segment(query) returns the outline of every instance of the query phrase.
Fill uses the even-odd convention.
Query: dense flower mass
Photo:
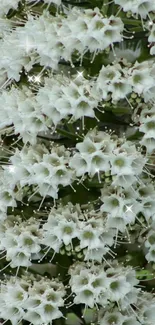
[[[65,290],[63,285],[56,279],[50,280],[46,278],[38,276],[35,278],[32,274],[27,274],[19,278],[11,277],[8,281],[4,281],[1,285],[1,290],[0,294],[1,306],[0,310],[1,316],[10,320],[13,325],[17,324],[21,319],[33,322],[33,324],[39,324],[48,323],[62,316],[62,312],[58,309],[64,305],[63,297],[65,294]],[[10,305],[8,305],[8,297],[10,301]]]
[[[102,306],[106,306],[109,302],[113,302],[118,301],[122,306],[122,303],[125,298],[125,296],[132,292],[134,285],[139,284],[135,277],[134,271],[130,269],[124,269],[119,266],[115,265],[115,271],[113,266],[109,267],[104,270],[105,265],[96,266],[92,265],[91,267],[81,263],[81,264],[72,265],[70,272],[71,274],[71,278],[70,283],[72,291],[76,293],[74,300],[76,304],[80,303],[80,302],[85,304],[92,308],[96,303],[100,304]],[[130,299],[128,302],[130,306]],[[137,292],[138,295],[138,289]]]
[[[136,325],[155,325],[155,292],[154,288],[155,270],[155,1],[147,0],[85,0],[0,0],[0,7],[0,256],[0,323],[11,325]]]

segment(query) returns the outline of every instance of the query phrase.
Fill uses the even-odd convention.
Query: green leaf
[[[141,269],[143,270],[137,271],[136,270],[136,275],[138,279],[146,278],[146,279],[150,280],[154,277],[155,273],[154,275],[151,270]]]

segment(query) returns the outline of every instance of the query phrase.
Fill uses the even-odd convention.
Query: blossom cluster
[[[152,154],[154,150],[155,140],[155,107],[154,103],[151,105],[147,105],[141,110],[140,108],[140,113],[138,117],[136,117],[136,112],[134,112],[133,117],[133,121],[134,121],[138,122],[139,126],[138,127],[139,131],[142,132],[143,135],[141,141],[140,139],[140,144],[146,147],[147,152],[148,154]],[[150,93],[151,96],[153,93],[153,87],[152,90]]]
[[[13,325],[15,325],[23,319],[29,321],[34,324],[45,324],[50,322],[62,316],[62,313],[59,308],[63,306],[64,304],[63,296],[65,295],[65,289],[62,283],[61,283],[56,279],[51,280],[47,278],[38,276],[37,278],[30,274],[27,274],[20,278],[11,277],[8,281],[6,280],[1,284],[0,299],[1,303],[0,312],[1,316],[6,320],[10,320]],[[11,302],[8,304],[8,300]]]
[[[13,33],[7,32],[1,41],[1,45],[2,51],[0,57],[0,70],[4,70],[7,74],[7,78],[19,81],[20,77],[20,72],[23,67],[26,71],[30,71],[34,63],[38,63],[42,66],[49,67],[53,69],[58,69],[58,63],[61,59],[72,62],[72,55],[76,50],[82,58],[88,50],[91,52],[102,51],[115,42],[121,42],[122,40],[123,24],[120,18],[112,16],[108,18],[104,18],[98,9],[82,11],[73,6],[73,9],[69,11],[67,16],[62,18],[60,14],[55,17],[51,16],[46,10],[42,15],[36,19],[31,15],[29,15],[25,25],[21,27],[17,26]],[[13,46],[13,52],[9,53],[10,46]],[[18,51],[14,50],[18,47]]]
[[[13,187],[19,183],[22,188],[25,184],[38,186],[35,189],[43,196],[49,195],[55,198],[59,197],[57,194],[61,185],[64,186],[70,185],[80,176],[85,177],[87,173],[92,178],[96,173],[100,178],[100,173],[104,173],[109,172],[113,179],[112,185],[121,186],[127,188],[136,182],[138,177],[143,173],[147,158],[141,154],[133,143],[116,137],[116,139],[102,131],[98,132],[94,129],[86,134],[83,142],[78,142],[75,148],[77,151],[68,150],[63,146],[53,145],[49,151],[45,146],[29,146],[25,147],[21,150],[17,149],[13,156],[10,157],[11,166],[4,167],[6,177],[10,177],[10,183]]]
[[[155,215],[154,211],[155,207],[155,188],[149,183],[149,179],[144,179],[145,185],[140,186],[136,183],[132,189],[124,189],[123,187],[105,186],[101,191],[100,201],[104,203],[101,204],[98,212],[92,209],[86,210],[82,210],[80,205],[73,205],[70,201],[67,206],[62,205],[52,208],[48,215],[46,211],[46,220],[42,221],[40,219],[30,218],[26,221],[22,221],[21,216],[15,218],[13,215],[8,217],[5,222],[1,219],[0,227],[1,249],[2,253],[5,252],[7,261],[9,262],[11,267],[30,266],[33,260],[42,260],[49,252],[58,253],[70,255],[81,257],[86,261],[94,261],[101,262],[107,255],[115,257],[115,253],[112,248],[118,245],[120,238],[125,240],[127,231],[128,237],[126,243],[131,242],[130,231],[129,225],[132,229],[136,222],[140,222],[142,216],[144,220],[142,223],[150,225],[152,230],[148,231],[145,240],[145,255],[147,260],[154,261],[154,254],[155,244],[154,233]],[[45,253],[42,251],[45,246]]]
[[[142,110],[139,119],[133,112],[133,121],[139,122],[139,131],[147,134],[143,137],[141,144],[147,147],[148,153],[152,150],[154,143],[155,133],[154,135],[153,117],[155,113],[154,102],[154,81],[155,83],[154,72],[155,66],[153,60],[140,63],[137,62],[129,67],[116,62],[102,67],[96,80],[89,80],[80,73],[71,78],[64,76],[59,76],[50,75],[44,78],[42,87],[41,85],[36,94],[25,85],[20,89],[13,86],[8,90],[3,90],[0,95],[0,112],[1,116],[0,127],[3,133],[3,128],[9,127],[13,124],[15,134],[21,136],[24,143],[28,143],[35,144],[37,141],[37,137],[41,132],[48,133],[49,129],[54,128],[66,119],[71,123],[85,117],[95,118],[100,106],[103,112],[109,97],[114,104],[124,99],[129,103],[128,94],[135,94],[138,98],[139,102],[149,103],[149,106]],[[27,78],[30,80],[31,76]]]
[[[106,306],[110,300],[110,302],[118,302],[122,305],[126,295],[128,295],[132,292],[133,288],[138,282],[132,269],[126,269],[119,266],[115,266],[115,271],[113,267],[109,267],[105,269],[105,265],[93,266],[89,267],[89,265],[81,263],[82,264],[77,264],[73,265],[70,271],[71,275],[70,283],[72,291],[76,293],[74,300],[75,303],[82,303],[87,304],[90,308],[94,307],[96,303],[100,304],[102,306]],[[132,303],[129,299],[128,304]]]
[[[96,1],[40,0],[1,0],[0,7],[0,200],[0,323],[43,325],[58,324],[71,325],[72,315],[76,314],[81,324],[120,325],[155,325],[155,297],[154,293],[155,263],[155,173],[154,165],[155,135],[155,2],[150,0],[100,0]],[[88,310],[93,313],[92,321],[84,321]]]
[[[109,94],[111,94],[112,100],[116,102],[127,97],[128,94],[133,92],[143,97],[146,102],[154,100],[154,91],[153,93],[154,85],[154,67],[155,69],[154,61],[146,61],[140,63],[136,61],[132,66],[126,66],[122,67],[121,63],[115,62],[107,66],[103,66],[100,72],[96,82],[96,86],[98,90],[102,93],[102,98],[107,99]]]

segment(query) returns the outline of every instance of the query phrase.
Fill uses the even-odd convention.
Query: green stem
[[[140,20],[136,20],[124,18],[121,18],[121,20],[122,20],[124,24],[131,25],[141,25],[141,21]]]
[[[77,135],[73,133],[71,133],[59,128],[56,129],[56,130],[59,134],[63,135],[68,138],[73,139],[79,138],[79,139],[81,138]]]
[[[43,136],[37,135],[37,137],[48,141],[51,141],[51,138],[50,138]]]
[[[130,28],[130,31],[137,32],[143,32],[143,28],[139,26],[140,27]]]
[[[101,11],[103,15],[106,15],[108,10],[109,5],[107,4],[111,1],[109,0],[105,0],[102,6]]]

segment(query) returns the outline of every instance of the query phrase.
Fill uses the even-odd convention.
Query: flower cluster
[[[49,249],[53,249],[55,253],[63,252],[62,248],[67,248],[65,249],[71,253],[69,254],[81,256],[84,255],[84,260],[92,260],[100,262],[105,254],[111,249],[108,247],[113,245],[115,232],[112,228],[111,230],[106,229],[105,223],[103,219],[102,214],[92,210],[88,212],[80,210],[80,206],[74,206],[70,203],[66,206],[61,206],[56,209],[52,209],[48,217],[47,222],[44,223],[42,231],[43,241],[42,239],[42,244],[47,246]]]
[[[62,119],[66,119],[68,116],[72,116],[72,120],[76,120],[85,116],[95,117],[94,110],[98,105],[100,99],[99,95],[94,86],[94,82],[87,79],[83,77],[82,73],[79,72],[75,78],[68,78],[60,76],[54,76],[45,78],[44,86],[39,89],[37,94],[36,99],[41,108],[42,113],[45,114],[56,126]]]
[[[98,174],[101,172],[109,172],[113,177],[113,185],[119,185],[124,187],[128,187],[133,184],[136,180],[136,176],[142,173],[144,167],[147,160],[142,155],[133,144],[132,142],[121,139],[114,138],[108,134],[101,132],[96,132],[96,129],[87,133],[85,137],[83,142],[79,142],[76,146],[77,151],[71,159],[69,164],[71,168],[74,168],[77,176],[81,176],[87,173],[92,177],[96,174]]]
[[[100,72],[96,81],[96,87],[98,91],[100,91],[101,95],[104,100],[107,100],[109,95],[111,95],[112,101],[116,102],[120,100],[125,98],[127,101],[127,95],[133,92],[143,97],[146,102],[150,100],[154,100],[154,81],[155,83],[154,74],[154,67],[155,69],[154,61],[146,61],[140,63],[136,61],[131,67],[123,66],[122,68],[122,64],[114,61],[113,63],[106,66],[102,66]]]
[[[38,146],[25,147],[22,151],[16,150],[14,155],[10,157],[11,166],[4,167],[6,172],[5,176],[10,178],[10,183],[14,186],[18,184],[22,187],[27,184],[36,186],[36,192],[39,192],[43,197],[47,196],[51,196],[54,198],[58,197],[57,192],[58,194],[59,185],[65,186],[70,185],[73,181],[75,177],[74,172],[69,166],[70,152],[66,150],[64,146],[52,146],[50,152],[45,146],[38,145]]]
[[[12,87],[9,91],[3,90],[0,96],[0,112],[1,116],[0,127],[2,129],[13,124],[14,126],[14,133],[18,135],[22,138],[24,142],[29,142],[33,144],[36,143],[36,137],[39,132],[45,132],[49,129],[47,128],[49,121],[45,117],[41,111],[41,109],[36,100],[32,92],[26,87],[20,90],[14,87]]]
[[[13,208],[17,206],[17,204],[16,200],[23,198],[21,192],[18,197],[18,195],[14,190],[14,185],[11,186],[10,182],[9,184],[9,179],[7,180],[4,175],[4,172],[1,172],[0,177],[0,221],[1,221],[7,218],[7,211],[8,207],[12,207]]]
[[[117,307],[113,308],[113,306],[109,305],[99,311],[98,320],[101,325],[109,325],[113,324],[120,325],[139,325],[144,324],[148,325],[153,324],[154,318],[154,296],[150,293],[148,293],[141,291],[138,292],[137,290],[133,292],[132,293],[132,303],[134,304],[134,308],[131,307],[126,309],[126,308],[121,309]]]
[[[139,131],[143,133],[143,136],[140,142],[140,144],[146,147],[147,153],[149,153],[149,154],[153,152],[155,147],[154,144],[155,146],[155,105],[154,105],[149,109],[143,109],[141,113],[139,119],[140,126],[139,127]]]
[[[101,191],[101,200],[103,203],[99,209],[104,213],[106,212],[106,216],[107,220],[106,226],[110,228],[115,228],[123,233],[125,230],[127,225],[132,225],[139,220],[138,214],[143,215],[146,223],[152,223],[155,219],[155,215],[154,211],[155,205],[154,200],[155,202],[155,188],[153,184],[150,184],[150,179],[145,178],[141,178],[143,184],[141,185],[138,184],[138,180],[131,188],[124,189],[123,187],[118,186],[114,188],[113,186],[105,186]]]
[[[75,295],[74,302],[77,304],[82,303],[92,308],[97,304],[104,306],[108,305],[109,301],[112,302],[117,302],[121,304],[124,302],[122,301],[126,299],[133,290],[134,286],[138,285],[138,280],[136,279],[135,272],[130,268],[124,268],[117,265],[106,267],[108,266],[104,264],[98,265],[93,265],[89,266],[88,264],[81,263],[77,263],[71,267],[70,272],[71,276],[70,283],[72,292],[76,294]],[[131,301],[127,299],[129,306],[132,301],[131,297]],[[137,293],[138,295],[138,288]]]
[[[66,150],[64,146],[52,146],[50,153],[47,148],[40,146],[28,146],[20,151],[17,149],[14,155],[10,157],[11,167],[5,167],[7,173],[9,169],[10,184],[14,186],[19,183],[21,187],[27,184],[32,185],[37,185],[36,189],[43,197],[47,195],[57,198],[57,194],[59,189],[59,185],[66,186],[71,185],[76,178],[80,176],[84,177],[87,172],[91,178],[96,174],[99,176],[100,172],[109,172],[113,178],[113,185],[119,185],[127,188],[137,181],[138,175],[142,174],[147,159],[136,149],[132,142],[126,142],[113,138],[109,135],[103,132],[97,132],[93,130],[86,135],[83,142],[79,142],[76,146],[77,152],[73,153],[71,157],[71,151]]]
[[[11,34],[7,33],[1,43],[2,51],[0,57],[0,69],[4,69],[7,72],[8,78],[18,80],[20,79],[20,72],[23,66],[28,72],[34,63],[40,63],[41,66],[48,66],[54,69],[58,69],[58,62],[62,59],[72,62],[72,55],[76,50],[81,57],[89,50],[91,52],[102,51],[115,42],[121,42],[122,40],[123,24],[120,18],[112,16],[108,18],[104,18],[98,9],[90,10],[90,9],[83,11],[73,7],[64,18],[60,15],[53,17],[46,11],[37,19],[30,15],[24,26],[16,28]],[[10,57],[9,49],[13,45],[13,50]],[[15,51],[15,47],[19,50]]]
[[[76,314],[81,324],[120,325],[155,325],[155,296],[153,287],[155,275],[155,172],[154,164],[155,132],[155,1],[147,0],[100,0],[96,1],[40,0],[0,0],[0,200],[0,322],[15,324],[50,325],[60,323],[72,325],[72,318]],[[93,313],[92,320],[85,320],[86,311]]]
[[[12,268],[17,267],[23,266],[27,267],[31,265],[31,259],[35,259],[35,255],[36,257],[38,252],[39,253],[41,249],[40,245],[42,233],[39,229],[40,223],[32,217],[27,221],[23,222],[19,216],[16,216],[16,220],[13,215],[9,217],[5,222],[0,224],[1,226],[0,237],[1,235],[1,251],[6,253],[6,260],[9,261]]]
[[[0,312],[1,317],[6,320],[10,320],[13,325],[15,325],[20,321],[24,319],[30,322],[35,325],[46,324],[62,316],[62,313],[59,308],[63,306],[64,304],[63,296],[65,295],[65,290],[63,284],[56,279],[51,280],[47,278],[38,276],[35,279],[31,274],[27,274],[21,278],[12,277],[7,281],[2,282],[0,288],[0,299],[1,303]],[[8,299],[10,303],[8,305]]]

